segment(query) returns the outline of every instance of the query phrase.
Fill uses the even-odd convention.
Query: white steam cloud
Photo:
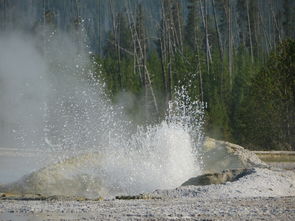
[[[160,124],[141,127],[137,127],[135,133],[131,128],[136,128],[122,113],[121,109],[111,104],[104,92],[103,84],[95,77],[92,71],[93,63],[79,38],[56,31],[47,31],[47,37],[35,36],[18,33],[0,36],[0,146],[33,148],[56,152],[61,163],[49,167],[36,172],[37,175],[28,176],[26,182],[16,186],[26,191],[39,190],[39,193],[48,194],[110,195],[118,193],[138,193],[144,191],[151,191],[158,188],[173,188],[200,172],[199,164],[196,160],[197,150],[202,134],[201,130],[203,119],[202,109],[197,102],[190,102],[189,98],[183,89],[177,94],[175,101],[171,103],[166,119]],[[120,96],[118,103],[132,105],[134,99],[128,100],[132,96],[126,93]],[[62,161],[70,156],[75,157],[73,161]],[[67,184],[72,178],[71,187]]]
[[[46,74],[48,67],[30,36],[15,33],[0,36],[0,146],[5,147],[16,147],[20,145],[29,146],[40,142],[41,137],[40,130],[44,126],[43,123],[44,103],[47,99],[49,91],[49,87]],[[27,136],[31,140],[26,140]]]

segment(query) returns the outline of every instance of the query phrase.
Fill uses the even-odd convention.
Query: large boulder
[[[249,168],[257,167],[264,168],[268,167],[268,165],[259,159],[256,154],[238,145],[229,142],[217,140],[207,137],[206,137],[202,148],[200,151],[201,160],[201,165],[203,173],[208,173],[221,172],[228,169]]]

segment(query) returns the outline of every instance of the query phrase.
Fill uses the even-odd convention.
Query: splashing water
[[[76,145],[70,147],[68,142],[53,147],[60,153],[63,149],[63,155],[60,162],[46,167],[31,174],[25,177],[21,180],[9,186],[8,191],[18,191],[30,193],[40,193],[46,195],[62,195],[95,197],[100,196],[112,196],[120,194],[134,194],[161,189],[174,188],[180,186],[183,182],[192,177],[200,174],[199,164],[197,160],[199,142],[202,137],[201,131],[203,115],[203,106],[196,102],[186,103],[188,98],[186,92],[183,87],[181,91],[176,91],[176,98],[170,103],[166,118],[160,124],[138,127],[134,133],[125,131],[130,124],[129,122],[119,119],[115,111],[108,112],[104,112],[101,118],[91,120],[96,123],[93,125],[86,121],[82,128],[89,126],[98,133],[103,129],[93,127],[95,124],[101,126],[100,120],[103,124],[104,135],[108,135],[107,139],[96,140],[96,145],[85,148],[81,151]],[[107,106],[101,110],[113,110],[112,106],[108,103]],[[66,150],[71,149],[72,153],[69,159]],[[87,107],[89,113],[96,110],[91,108]],[[72,132],[78,137],[77,130]],[[74,119],[82,123],[79,119]]]
[[[182,184],[187,179],[200,173],[199,165],[197,161],[199,142],[202,138],[203,106],[198,102],[191,102],[184,87],[180,90],[177,90],[175,99],[169,103],[169,107],[168,112],[164,121],[157,125],[142,127],[138,127],[136,133],[132,135],[130,139],[127,138],[124,142],[122,152],[117,152],[119,148],[115,146],[115,152],[110,154],[105,167],[107,174],[113,174],[109,179],[110,183],[118,185],[118,189],[124,190],[128,193],[138,193],[144,191],[151,191],[160,188],[174,188]]]
[[[29,144],[39,145],[42,150],[51,150],[54,154],[56,163],[51,163],[45,167],[25,176],[19,181],[5,186],[6,190],[49,195],[80,195],[89,197],[104,196],[110,196],[118,194],[133,194],[160,189],[175,188],[191,177],[200,174],[200,169],[198,161],[198,149],[203,137],[202,131],[204,112],[204,107],[200,102],[192,101],[184,87],[176,89],[174,99],[170,102],[165,119],[158,124],[143,126],[134,126],[130,120],[123,114],[122,108],[112,105],[105,93],[103,84],[95,78],[91,68],[92,64],[89,60],[87,53],[77,50],[69,40],[57,37],[56,41],[52,40],[46,52],[45,70],[42,76],[42,83],[46,80],[48,84],[46,102],[35,106],[43,113],[42,128],[35,128],[36,131],[40,131],[38,141],[29,142]],[[30,138],[27,136],[23,136],[22,141]],[[26,124],[22,124],[20,128],[26,128]]]

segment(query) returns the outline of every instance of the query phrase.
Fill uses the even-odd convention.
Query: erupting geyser
[[[142,192],[165,188],[174,188],[180,185],[189,178],[200,174],[198,159],[198,148],[202,139],[203,109],[202,103],[191,101],[186,92],[185,88],[178,88],[175,92],[174,98],[169,104],[165,119],[157,124],[142,126],[136,126],[124,114],[122,108],[112,104],[104,93],[104,86],[92,72],[92,62],[85,50],[76,47],[77,43],[71,36],[54,31],[46,43],[46,47],[41,48],[39,38],[20,34],[16,34],[0,37],[0,101],[1,105],[0,120],[4,122],[0,129],[6,137],[2,137],[2,145],[17,145],[23,148],[37,148],[42,151],[54,153],[43,157],[55,157],[55,163],[48,159],[46,167],[40,168],[16,182],[4,186],[5,190],[32,193],[38,193],[46,195],[81,195],[91,197],[99,195],[108,196],[119,194],[136,194]],[[14,143],[6,140],[15,138]]]

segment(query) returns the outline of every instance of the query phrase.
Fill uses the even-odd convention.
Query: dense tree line
[[[139,99],[143,98],[146,119],[163,114],[166,102],[173,97],[173,89],[177,86],[186,85],[191,97],[207,103],[206,116],[206,131],[208,135],[216,138],[229,140],[253,149],[295,149],[294,142],[294,84],[294,77],[295,73],[294,64],[294,40],[285,40],[294,38],[294,30],[290,26],[293,22],[291,11],[295,9],[287,6],[289,1],[284,1],[282,14],[275,14],[276,1],[267,1],[268,5],[262,5],[261,1],[249,0],[232,1],[228,0],[189,0],[187,6],[187,16],[183,16],[184,10],[178,0],[161,0],[161,19],[154,23],[158,33],[156,37],[148,36],[146,29],[147,18],[140,3],[134,13],[127,6],[124,12],[112,16],[113,27],[109,34],[108,41],[104,48],[104,54],[97,58],[103,66],[103,76],[108,86],[110,94],[115,95],[122,90],[133,92]],[[137,109],[135,106],[131,112]]]
[[[75,16],[71,21],[74,24],[68,26],[75,30],[76,34],[82,36],[81,30],[89,30],[86,34],[100,43],[89,42],[97,53],[94,57],[97,64],[97,75],[106,82],[109,95],[114,99],[124,91],[132,93],[136,100],[135,104],[127,110],[131,116],[141,113],[137,120],[141,122],[159,120],[164,114],[167,103],[173,97],[174,87],[185,85],[192,99],[197,99],[206,103],[206,134],[215,138],[232,141],[253,149],[295,149],[295,70],[294,66],[295,42],[295,1],[289,0],[166,0],[150,1],[158,7],[159,17],[148,14],[146,5],[149,1],[123,0],[114,0],[80,1],[59,1],[43,0],[38,3],[43,10],[41,22],[61,24],[62,13],[55,12],[60,4],[69,6]],[[7,25],[12,3],[6,0],[0,0],[1,27]],[[106,22],[100,8],[104,10],[110,28],[104,40],[102,33],[103,22]],[[86,10],[99,16],[82,22],[83,12]],[[88,4],[94,11],[82,6]]]

